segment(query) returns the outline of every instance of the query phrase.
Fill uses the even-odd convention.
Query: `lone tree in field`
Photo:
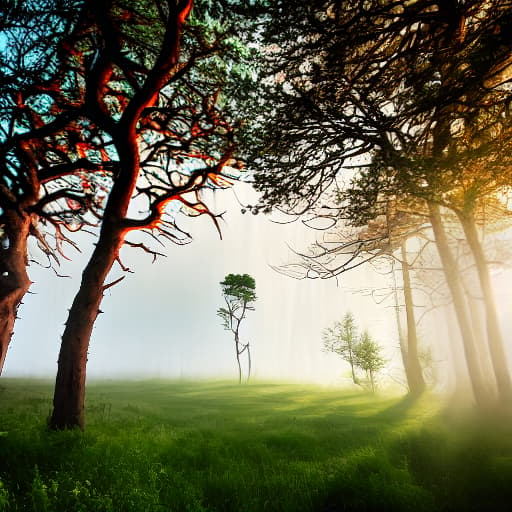
[[[245,351],[247,353],[248,365],[247,380],[249,380],[251,372],[251,359],[249,342],[243,343],[240,340],[240,327],[242,320],[246,317],[246,312],[254,310],[253,304],[256,299],[254,278],[247,274],[228,274],[220,284],[222,288],[222,293],[226,303],[227,308],[219,308],[217,312],[218,316],[222,319],[224,328],[232,332],[234,336],[237,363],[238,367],[239,383],[241,383],[242,377],[242,371],[240,357]]]
[[[367,330],[364,330],[357,344],[356,344],[354,353],[355,359],[355,364],[366,373],[367,382],[369,383],[372,391],[375,391],[375,374],[384,367],[386,363],[385,359],[381,355],[381,349],[378,343],[373,340]]]
[[[355,352],[358,341],[358,330],[352,313],[348,312],[344,315],[342,322],[336,321],[333,326],[324,330],[323,335],[323,351],[335,353],[341,358],[349,363],[351,367],[351,372],[353,383],[359,385],[360,383],[355,370],[357,363]]]

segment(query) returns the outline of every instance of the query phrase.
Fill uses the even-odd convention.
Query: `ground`
[[[403,396],[388,397],[357,391],[279,383],[255,383],[246,385],[224,382],[177,382],[163,381],[91,382],[87,388],[87,431],[49,432],[44,425],[51,408],[52,382],[3,378],[0,383],[0,511],[102,511],[251,512],[266,511],[313,512],[390,510],[395,511],[506,511],[512,500],[512,449],[511,422],[501,417],[498,422],[480,418],[470,410],[454,413],[454,406],[430,395],[415,401]]]

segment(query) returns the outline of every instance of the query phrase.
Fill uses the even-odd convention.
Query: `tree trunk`
[[[248,355],[248,371],[247,382],[249,381],[251,374],[252,365],[250,349],[249,342],[248,342],[246,346],[247,351]]]
[[[457,263],[451,252],[442,221],[439,206],[429,202],[429,212],[436,244],[440,257],[446,281],[451,294],[463,342],[465,357],[471,381],[474,396],[477,406],[484,407],[489,405],[489,398],[487,393],[485,387],[479,364],[475,343],[469,320],[462,287]]]
[[[411,380],[409,376],[409,369],[407,357],[407,345],[403,331],[402,326],[400,315],[400,307],[399,303],[397,282],[395,273],[394,262],[394,258],[392,261],[393,288],[393,292],[395,307],[394,305],[395,313],[395,317],[397,325],[397,329],[399,340],[399,346],[402,359],[403,366],[406,377],[407,386],[409,393],[411,390]]]
[[[236,357],[238,369],[238,380],[239,384],[241,384],[242,378],[242,374],[240,356],[241,353],[239,349],[239,344],[238,329],[237,327],[237,331],[235,333],[235,341]]]
[[[120,137],[121,143],[116,144],[124,176],[114,184],[109,195],[98,240],[90,259],[82,274],[81,285],[70,310],[62,338],[54,393],[53,410],[49,427],[56,430],[78,427],[83,430],[85,426],[84,407],[87,357],[91,334],[103,296],[107,276],[118,256],[126,231],[123,224],[139,171],[139,157],[134,124]]]
[[[355,367],[353,353],[351,348],[349,351],[349,363],[351,367],[351,372],[354,384],[358,385],[360,384],[359,381],[356,376],[355,371]]]
[[[407,355],[405,363],[405,369],[410,393],[416,397],[425,391],[426,386],[422,370],[419,359],[417,333],[413,299],[411,286],[409,266],[407,259],[406,246],[406,241],[404,240],[401,245],[401,252],[404,296],[407,322]]]
[[[19,306],[31,283],[26,270],[27,262],[27,241],[29,234],[32,220],[30,216],[13,211],[5,213],[4,235],[1,241],[0,252],[0,375],[2,372],[6,355],[12,336]]]
[[[460,342],[460,331],[455,324],[455,320],[454,316],[455,310],[452,303],[450,306],[444,306],[444,313],[448,336],[447,341],[450,355],[449,358],[452,364],[453,374],[453,393],[455,396],[460,395],[460,396],[467,395],[467,391],[471,389],[471,384],[467,366],[464,361],[463,346]]]
[[[484,376],[490,375],[494,375],[493,365],[490,356],[488,345],[486,341],[486,335],[482,323],[482,304],[480,304],[480,300],[475,297],[473,292],[468,286],[467,280],[462,279],[462,282],[466,296],[468,309],[471,319],[471,324],[476,345],[480,364],[481,371]],[[496,382],[494,382],[491,391],[496,394],[497,391]],[[490,385],[490,382],[486,381],[486,385]],[[477,291],[480,292],[480,287]]]
[[[458,216],[461,223],[469,246],[475,260],[478,275],[483,296],[486,316],[487,335],[487,339],[498,390],[499,398],[503,404],[511,404],[512,400],[512,386],[500,327],[488,267],[483,249],[479,239],[473,212],[471,211],[464,214],[459,212]]]
[[[54,408],[51,418],[50,427],[57,430],[78,427],[83,430],[85,426],[84,406],[87,356],[92,330],[99,311],[99,307],[103,297],[105,280],[117,256],[123,240],[122,230],[103,229],[98,242],[89,262],[83,271],[81,285],[70,310],[63,335],[59,357],[53,404]]]

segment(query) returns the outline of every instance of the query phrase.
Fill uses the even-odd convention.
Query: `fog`
[[[361,329],[368,328],[371,334],[382,346],[391,366],[399,366],[399,351],[392,303],[377,304],[362,290],[389,285],[385,278],[369,268],[360,269],[335,280],[296,280],[278,273],[270,267],[294,261],[289,246],[304,250],[316,234],[299,222],[284,225],[274,223],[262,215],[243,214],[233,192],[224,191],[216,196],[214,209],[219,212],[227,210],[221,222],[222,241],[210,218],[185,219],[183,226],[193,235],[193,242],[185,246],[168,245],[163,251],[166,255],[153,263],[150,255],[133,248],[123,248],[122,260],[134,273],[127,273],[124,280],[106,291],[99,316],[94,329],[89,352],[88,377],[101,378],[135,377],[192,378],[235,378],[237,374],[233,338],[222,327],[216,312],[223,303],[219,284],[227,273],[247,273],[255,277],[257,298],[254,312],[250,312],[242,327],[242,341],[250,341],[253,360],[253,377],[261,379],[277,379],[333,384],[349,384],[347,368],[336,356],[322,352],[321,332],[350,309]],[[79,285],[81,272],[94,241],[93,236],[82,238],[82,255],[70,249],[65,252],[73,261],[63,262],[59,272],[71,277],[57,277],[53,271],[31,263],[28,273],[34,282],[20,309],[12,343],[7,355],[3,376],[55,376],[60,340],[68,310]],[[111,273],[112,280],[123,274],[117,266]],[[238,188],[238,196],[247,192]]]

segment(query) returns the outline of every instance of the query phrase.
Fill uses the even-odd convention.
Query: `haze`
[[[399,356],[394,316],[390,303],[378,305],[362,293],[365,288],[386,286],[386,280],[368,268],[342,277],[337,285],[335,280],[295,280],[280,274],[270,267],[293,261],[293,255],[287,245],[303,250],[316,234],[299,222],[285,225],[276,224],[261,215],[243,214],[232,192],[226,191],[216,197],[216,212],[227,211],[221,224],[223,241],[208,218],[183,220],[195,239],[191,244],[184,246],[168,245],[165,250],[167,257],[159,258],[153,265],[151,256],[131,247],[123,249],[122,260],[135,273],[128,273],[122,282],[106,291],[101,313],[94,328],[88,364],[88,377],[104,377],[234,378],[236,373],[233,342],[228,332],[223,330],[216,312],[222,301],[219,283],[227,273],[250,273],[256,280],[257,294],[256,311],[249,313],[242,335],[251,342],[255,378],[295,380],[337,384],[348,382],[345,366],[335,356],[321,352],[321,331],[349,310],[353,312],[362,328],[366,327],[385,348],[386,356],[391,359]],[[72,277],[58,277],[50,270],[31,263],[29,271],[34,283],[20,310],[12,345],[7,355],[4,376],[54,376],[62,332],[68,309],[79,286],[81,270],[88,257],[87,245],[80,254],[68,249],[72,262],[64,262],[58,272]],[[112,280],[123,274],[118,267],[112,273]],[[85,239],[90,247],[95,240],[90,236]],[[236,192],[248,193],[239,186]]]

